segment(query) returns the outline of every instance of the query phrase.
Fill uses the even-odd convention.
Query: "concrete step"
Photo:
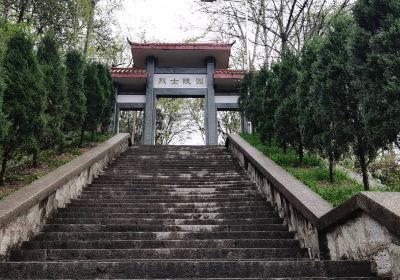
[[[274,209],[272,207],[267,205],[259,206],[253,206],[229,207],[184,207],[176,208],[178,207],[150,207],[144,208],[132,207],[128,207],[125,205],[122,207],[115,205],[106,208],[99,206],[91,206],[80,204],[75,205],[69,204],[66,208],[62,208],[58,210],[59,213],[68,212],[78,212],[115,213],[219,213],[242,212],[272,211]]]
[[[114,197],[110,197],[98,196],[100,197],[83,195],[78,199],[73,200],[70,202],[89,203],[113,203],[117,202],[126,203],[179,203],[232,203],[243,202],[244,199],[247,202],[256,203],[258,202],[263,204],[265,203],[262,197],[253,197],[246,199],[242,197],[227,197],[215,198],[211,197],[207,198],[195,197],[182,197],[156,198],[137,198],[128,196]]]
[[[278,218],[255,218],[223,219],[164,219],[142,218],[54,218],[49,221],[49,224],[94,224],[98,225],[113,224],[140,225],[161,225],[165,226],[182,225],[253,225],[276,224],[282,224],[282,219]]]
[[[300,277],[292,277],[288,278],[284,277],[286,278],[194,278],[197,280],[376,280],[376,278],[370,277],[306,277],[308,278]],[[186,280],[189,278],[172,278],[175,280]],[[143,279],[131,278],[129,279],[122,279],[125,280],[145,280]],[[108,280],[111,278],[104,279],[96,278],[96,280]],[[58,279],[61,280],[72,280],[70,279]],[[49,279],[39,279],[42,280],[51,280]],[[151,279],[154,280],[162,280],[160,279]],[[25,278],[18,278],[21,279],[25,280]],[[122,280],[120,279],[112,279],[115,280]],[[161,279],[164,280],[166,279]]]
[[[203,240],[240,239],[289,239],[294,238],[294,233],[287,231],[257,231],[247,232],[249,231],[242,232],[238,231],[224,232],[148,232],[137,232],[139,231],[131,232],[116,232],[118,231],[110,232],[105,231],[103,232],[89,232],[78,231],[74,232],[43,232],[32,240],[79,240],[83,241],[104,240],[158,240],[156,241],[165,240]]]
[[[335,262],[327,261],[323,262],[307,261],[232,261],[216,260],[206,261],[163,260],[153,261],[134,261],[130,260],[129,262],[118,262],[114,261],[106,262],[83,262],[32,262],[28,263],[22,262],[16,262],[0,263],[0,278],[13,279],[31,279],[35,278],[44,279],[108,279],[112,278],[117,279],[151,279],[162,278],[167,279],[178,278],[250,278],[325,277],[372,277],[370,270],[370,264],[361,262],[347,261],[341,261]]]
[[[42,249],[135,249],[186,248],[267,248],[299,248],[299,243],[297,240],[287,239],[214,239],[210,240],[105,240],[83,241],[70,240],[56,241],[52,240],[44,241],[46,240],[24,242],[21,248],[25,250]]]
[[[298,248],[207,248],[178,248],[156,249],[126,249],[46,249],[24,250],[11,251],[10,261],[47,261],[80,260],[103,260],[108,259],[140,260],[161,259],[166,260],[171,259],[188,260],[192,259],[197,260],[209,260],[213,259],[226,260],[248,260],[252,259],[259,260],[265,260],[294,259],[307,257],[307,250]]]
[[[287,230],[287,226],[280,224],[246,225],[135,225],[113,224],[100,225],[98,224],[47,224],[43,226],[43,231],[50,232],[75,232],[79,231],[92,232],[112,232],[135,231],[148,231],[150,232],[167,231],[201,232],[220,232],[243,231],[282,231]]]
[[[173,198],[181,198],[179,197],[188,198],[221,198],[228,197],[233,198],[238,197],[243,199],[252,198],[259,198],[260,196],[254,191],[240,191],[219,193],[213,192],[204,193],[182,192],[170,191],[172,192],[165,192],[167,191],[157,193],[149,191],[140,193],[140,192],[134,190],[128,191],[116,191],[112,190],[106,191],[84,190],[80,197],[87,197],[92,196],[98,198],[98,197],[107,196],[126,197],[130,198],[147,199]]]
[[[102,212],[91,212],[83,210],[79,212],[60,212],[53,217],[58,218],[135,218],[158,219],[196,219],[200,220],[209,219],[227,219],[250,218],[279,218],[278,214],[273,211],[265,211],[243,212],[209,213],[124,213],[123,211],[118,213]]]
[[[157,203],[151,202],[147,203],[143,202],[139,203],[135,201],[130,202],[120,201],[122,202],[115,201],[111,201],[107,202],[103,200],[96,201],[84,200],[75,200],[69,204],[70,206],[87,207],[93,206],[98,207],[117,207],[130,208],[134,207],[141,208],[190,208],[194,209],[198,207],[200,208],[227,207],[236,209],[238,207],[261,207],[266,205],[263,201],[257,201],[253,202],[249,201],[233,202],[224,203],[216,202],[188,202],[166,203]]]
[[[205,192],[222,193],[244,192],[249,191],[256,191],[255,186],[242,186],[244,185],[236,186],[219,186],[195,186],[189,185],[161,186],[159,185],[135,186],[127,184],[123,185],[115,185],[105,184],[103,185],[93,186],[89,186],[84,190],[89,191],[122,191],[145,192],[174,192],[178,193],[185,192],[196,192],[201,193]]]

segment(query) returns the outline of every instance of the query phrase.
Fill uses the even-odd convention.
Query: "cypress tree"
[[[298,96],[296,92],[297,83],[299,78],[299,63],[298,58],[293,53],[286,51],[280,63],[279,70],[278,82],[276,86],[276,98],[279,104],[275,113],[275,118],[274,129],[276,133],[277,139],[286,151],[287,145],[290,144],[297,151],[299,158],[299,162],[302,163],[304,154],[304,148],[300,126],[300,117]]]
[[[77,132],[81,130],[84,124],[86,111],[86,98],[84,88],[84,84],[85,76],[84,78],[85,63],[82,56],[77,50],[71,50],[67,52],[65,60],[66,72],[66,79],[67,91],[69,103],[69,109],[66,116],[65,130],[68,132]]]
[[[271,71],[264,71],[265,79],[265,83],[262,88],[263,92],[263,99],[261,104],[262,108],[262,117],[261,115],[262,121],[260,127],[260,131],[262,140],[267,142],[270,145],[275,134],[274,125],[274,119],[278,104],[277,103],[276,93],[277,87],[277,71],[279,71],[279,65],[274,65]]]
[[[319,124],[319,120],[316,116],[316,112],[317,106],[316,101],[317,99],[312,92],[313,79],[316,71],[314,71],[315,67],[315,63],[320,52],[321,38],[316,36],[317,37],[312,38],[306,42],[300,54],[299,73],[299,77],[296,90],[298,96],[299,106],[299,120],[301,133],[305,147],[308,151],[312,152],[316,150],[316,146],[314,142],[314,136],[321,132],[322,128]]]
[[[247,73],[246,74],[241,84],[239,100],[238,98],[239,109],[248,120],[252,123],[254,128],[254,126],[256,121],[255,116],[257,116],[258,115],[254,114],[256,108],[254,108],[254,101],[253,103],[255,93],[255,89],[254,85],[255,77],[256,73],[252,71]]]
[[[47,101],[47,107],[45,112],[47,120],[46,139],[47,147],[58,147],[60,152],[62,152],[65,145],[64,127],[66,114],[69,106],[67,95],[66,78],[66,72],[60,56],[59,46],[53,33],[47,33],[40,42],[37,55],[40,66],[44,76],[44,85]]]
[[[379,150],[394,142],[400,130],[400,97],[399,93],[400,85],[399,68],[400,62],[398,57],[400,28],[400,3],[396,0],[358,0],[353,10],[357,26],[357,30],[352,47],[353,54],[352,67],[352,90],[354,97],[350,104],[352,116],[354,138],[352,140],[353,147],[361,168],[365,190],[369,190],[368,167],[376,156]]]
[[[99,67],[94,63],[89,63],[85,70],[85,84],[84,84],[86,99],[86,111],[85,120],[81,135],[81,144],[83,139],[83,134],[85,130],[92,132],[92,139],[96,130],[101,122],[103,111],[104,111],[105,97],[104,91],[101,85],[99,77]]]
[[[36,59],[33,48],[33,41],[24,31],[20,30],[11,36],[8,42],[4,58],[4,69],[6,74],[4,100],[3,109],[11,124],[10,128],[5,136],[2,140],[3,155],[2,160],[2,167],[0,177],[0,183],[4,184],[5,175],[7,163],[16,153],[24,151],[30,154],[37,154],[39,150],[39,143],[45,127],[44,111],[45,107],[45,96],[42,83],[43,76]]]
[[[351,101],[351,96],[350,87],[351,79],[349,67],[349,63],[351,54],[349,48],[353,36],[354,22],[352,18],[346,15],[337,15],[331,21],[328,28],[327,33],[322,43],[313,70],[314,78],[312,85],[313,98],[315,102],[314,119],[319,121],[316,124],[318,130],[314,135],[314,143],[318,149],[320,154],[329,161],[330,181],[334,182],[334,164],[348,149],[352,133],[352,127],[349,121],[349,113],[345,109]]]
[[[5,88],[5,82],[3,64],[3,59],[5,47],[4,42],[0,42],[0,143],[3,138],[7,132],[8,126],[9,126],[9,122],[7,121],[3,112],[3,99]],[[3,35],[1,29],[0,32],[0,36],[2,36]],[[0,149],[1,151],[1,146]]]
[[[115,90],[113,82],[110,73],[109,69],[106,65],[102,64],[98,64],[99,78],[101,86],[102,87],[105,99],[104,108],[102,115],[101,122],[101,127],[103,134],[107,130],[111,122],[111,118],[114,112],[115,106]]]

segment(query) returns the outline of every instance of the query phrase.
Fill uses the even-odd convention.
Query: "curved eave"
[[[133,60],[136,67],[145,67],[147,58],[152,57],[156,58],[158,67],[171,67],[194,68],[201,68],[205,67],[205,62],[209,57],[213,57],[215,60],[216,66],[221,69],[228,67],[231,50],[233,44],[201,43],[134,43],[130,42]]]
[[[147,79],[147,73],[146,69],[142,68],[122,68],[114,67],[110,70],[112,78],[119,78],[138,79]]]
[[[223,50],[230,51],[234,43],[219,44],[215,43],[180,43],[182,44],[174,43],[134,43],[130,42],[131,48],[134,49],[151,49],[156,50],[154,49],[163,50]]]
[[[112,73],[111,76],[113,78],[119,78],[136,79],[147,79],[147,73],[145,74],[138,74],[134,73],[128,74],[122,74]]]
[[[240,80],[244,79],[245,73],[245,71],[243,70],[221,70],[217,69],[214,74],[214,79],[231,79]]]

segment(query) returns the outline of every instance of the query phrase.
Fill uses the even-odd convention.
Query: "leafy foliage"
[[[43,75],[39,67],[33,48],[33,40],[25,31],[19,30],[11,36],[7,44],[7,48],[4,58],[4,65],[6,81],[6,89],[4,95],[3,109],[11,125],[10,129],[2,140],[3,155],[2,171],[0,180],[4,182],[4,178],[7,161],[14,155],[19,152],[36,153],[39,151],[39,144],[45,128],[45,119],[44,115],[45,105],[45,96],[43,86]]]
[[[44,83],[45,95],[47,99],[45,114],[47,121],[47,131],[45,134],[45,147],[47,148],[57,146],[62,150],[65,145],[65,139],[63,130],[65,121],[66,114],[69,110],[69,105],[67,93],[65,69],[62,62],[60,54],[59,46],[53,33],[47,33],[43,38],[39,45],[37,55],[40,66],[44,76]]]
[[[101,121],[104,109],[105,99],[105,95],[104,90],[100,82],[100,77],[99,68],[98,64],[94,63],[89,63],[86,67],[84,75],[85,79],[84,87],[86,99],[86,113],[84,123],[83,130],[94,131],[96,130]]]
[[[339,12],[330,19],[320,35],[316,35],[307,41],[300,52],[295,53],[286,48],[279,61],[269,69],[263,69],[257,73],[251,73],[247,75],[242,86],[242,94],[240,100],[240,109],[253,123],[262,140],[268,143],[277,142],[284,150],[288,147],[297,151],[300,164],[303,156],[303,147],[309,152],[315,152],[329,161],[329,176],[331,181],[335,180],[334,164],[351,150],[357,158],[363,175],[364,189],[369,190],[368,168],[380,150],[385,149],[393,143],[398,145],[400,130],[400,57],[398,53],[400,46],[400,6],[398,0],[358,0],[352,12]]]
[[[69,103],[69,109],[67,113],[65,127],[65,131],[77,131],[81,129],[84,121],[85,116],[86,112],[86,98],[84,90],[84,76],[85,64],[82,56],[79,52],[74,50],[67,51],[65,62],[66,70],[66,77],[67,91]]]

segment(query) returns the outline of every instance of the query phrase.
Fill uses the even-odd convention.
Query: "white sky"
[[[133,41],[138,41],[143,33],[145,33],[145,38],[147,42],[182,42],[190,38],[198,37],[202,34],[202,30],[207,26],[208,21],[207,16],[197,11],[198,7],[195,2],[200,0],[123,0],[123,9],[116,13],[116,19],[123,36],[128,38]],[[200,132],[191,135],[192,137],[184,142],[174,141],[173,144],[200,145],[205,144],[202,140]],[[203,38],[198,41],[208,41]],[[195,26],[199,28],[192,28]]]
[[[117,13],[117,20],[124,35],[129,37],[133,41],[139,37],[139,35],[145,31],[147,41],[172,42],[181,42],[187,39],[201,34],[201,30],[190,28],[194,25],[200,27],[205,27],[207,24],[207,17],[203,14],[197,12],[196,0],[123,0],[123,9]]]

